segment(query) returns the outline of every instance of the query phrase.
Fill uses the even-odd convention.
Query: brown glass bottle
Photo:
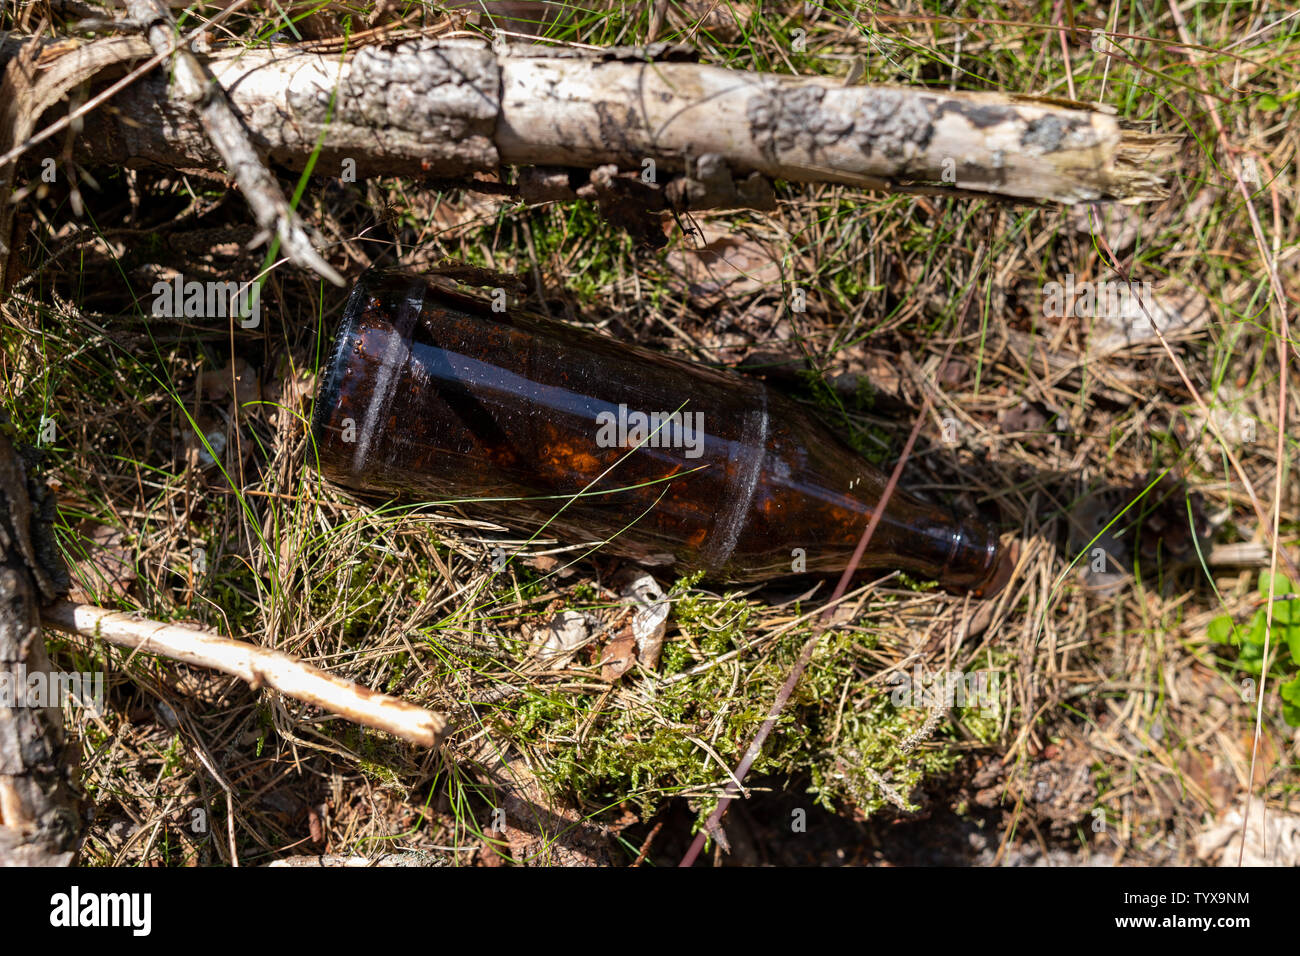
[[[317,399],[313,427],[321,474],[341,486],[414,500],[455,501],[466,513],[571,542],[603,541],[602,550],[678,573],[703,569],[710,581],[743,582],[807,573],[839,574],[847,564],[885,485],[885,477],[794,402],[740,374],[703,367],[517,311],[497,313],[486,302],[405,274],[372,272],[364,276],[349,299]],[[1011,568],[993,529],[895,491],[860,565],[863,570],[899,569],[955,589],[988,593],[1000,587]]]

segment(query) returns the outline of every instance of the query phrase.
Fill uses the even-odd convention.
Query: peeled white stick
[[[116,645],[219,671],[241,678],[256,688],[267,686],[296,699],[321,708],[353,722],[387,732],[424,747],[437,748],[448,728],[448,720],[442,715],[332,675],[281,652],[214,635],[188,627],[139,618],[94,606],[62,601],[42,611],[42,624],[58,630],[87,637],[99,638]]]

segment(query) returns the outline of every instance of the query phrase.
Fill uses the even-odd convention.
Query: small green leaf
[[[1274,610],[1274,620],[1287,625],[1300,624],[1300,600],[1275,601]]]
[[[1237,643],[1236,628],[1230,615],[1225,614],[1212,619],[1207,628],[1207,636],[1210,641],[1221,644]]]
[[[1258,107],[1263,111],[1270,112],[1277,111],[1281,105],[1278,99],[1270,93],[1262,93],[1258,99]]]
[[[1267,622],[1265,612],[1262,608],[1257,610],[1251,621],[1250,627],[1243,637],[1243,645],[1256,647],[1262,649],[1264,644],[1267,630]]]
[[[1283,699],[1296,704],[1300,704],[1300,673],[1298,673],[1293,680],[1280,686],[1280,694]]]
[[[1274,647],[1284,644],[1290,649],[1293,658],[1300,663],[1300,614],[1290,605],[1300,605],[1300,601],[1274,602],[1272,641]],[[1266,631],[1267,607],[1258,609],[1252,622],[1250,632],[1244,637],[1245,643],[1262,647]]]
[[[1262,671],[1263,655],[1262,642],[1258,644],[1252,643],[1244,643],[1241,647],[1238,659],[1239,666],[1247,673],[1258,677]]]
[[[1283,702],[1283,717],[1290,726],[1300,727],[1300,673],[1293,680],[1281,686],[1280,691]]]
[[[1289,647],[1293,660],[1300,664],[1300,621],[1296,621],[1288,624],[1281,630],[1281,635]]]
[[[1291,582],[1285,575],[1277,574],[1271,576],[1274,584],[1273,591],[1274,597],[1287,594],[1292,592]],[[1259,594],[1267,598],[1269,594],[1269,588],[1270,572],[1264,571],[1259,574],[1257,589]]]

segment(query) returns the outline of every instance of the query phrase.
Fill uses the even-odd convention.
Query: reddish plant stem
[[[710,834],[715,832],[730,804],[740,793],[740,787],[789,700],[802,674],[810,662],[824,629],[828,625],[858,566],[898,483],[903,469],[913,449],[921,428],[929,413],[931,401],[927,394],[908,439],[858,544],[812,634],[805,643],[792,669],[776,695],[769,713],[752,740],[717,806],[695,838],[678,867],[693,867]]]

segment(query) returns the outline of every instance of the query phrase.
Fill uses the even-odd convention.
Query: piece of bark
[[[769,177],[804,182],[837,182],[872,187],[951,183],[962,190],[1067,202],[1150,197],[1158,191],[1158,177],[1138,165],[1153,151],[1167,153],[1172,147],[1167,139],[1124,131],[1114,116],[998,94],[934,92],[926,89],[877,86],[842,87],[832,78],[799,78],[744,72],[686,62],[639,62],[588,57],[501,57],[501,113],[494,139],[504,163],[594,167],[609,163],[638,170],[647,158],[668,171],[684,172],[691,158],[714,153],[741,177],[755,171]]]
[[[634,574],[631,579],[621,590],[623,598],[631,603],[635,610],[632,615],[630,627],[635,647],[635,661],[651,672],[658,668],[672,604],[652,576],[645,574]]]
[[[310,855],[288,857],[268,863],[267,868],[353,868],[428,867],[449,865],[448,860],[430,853],[421,851],[409,851],[398,853],[384,853],[374,857],[338,854]]]
[[[345,57],[305,52],[290,45],[220,51],[204,59],[263,151],[275,162],[300,170],[320,143],[316,173],[337,176],[350,159],[357,175],[424,175],[448,180],[496,171],[503,164],[643,170],[651,160],[658,184],[695,172],[698,158],[708,156],[706,181],[722,183],[720,163],[734,183],[746,183],[750,174],[801,182],[835,182],[871,188],[942,190],[1064,202],[1155,199],[1163,193],[1152,163],[1172,152],[1173,139],[1125,130],[1114,116],[1008,95],[875,86],[842,87],[837,79],[749,73],[689,62],[680,47],[591,51],[504,47],[501,53],[476,40],[422,40],[403,42],[392,50],[369,46]],[[191,105],[175,96],[157,69],[87,117],[81,142],[102,162],[155,162],[178,168],[216,168],[219,164]]]
[[[605,828],[585,821],[576,810],[560,801],[550,798],[521,755],[485,734],[473,740],[461,757],[475,766],[477,775],[497,792],[499,801],[485,828],[488,838],[504,841],[514,862],[526,866],[607,866],[612,864],[611,840]]]
[[[620,172],[616,164],[608,164],[592,170],[589,183],[577,190],[577,197],[595,201],[603,217],[631,235],[644,245],[653,248],[660,248],[668,242],[663,230],[661,213],[665,207],[665,196],[657,187],[645,182],[634,172]]]
[[[74,862],[80,838],[79,800],[73,782],[74,759],[65,739],[60,706],[26,706],[33,701],[0,700],[0,865],[65,866]],[[39,614],[40,604],[57,596],[64,583],[49,567],[51,560],[39,526],[42,517],[33,513],[25,468],[5,435],[0,432],[0,671],[14,696],[25,695],[29,676],[50,673],[51,667],[42,638]]]
[[[776,198],[770,181],[758,172],[752,172],[746,177],[738,181],[732,175],[723,156],[716,153],[707,153],[695,159],[692,171],[669,182],[664,191],[669,205],[676,210],[694,210],[750,208],[763,211],[770,211],[776,209]]]

